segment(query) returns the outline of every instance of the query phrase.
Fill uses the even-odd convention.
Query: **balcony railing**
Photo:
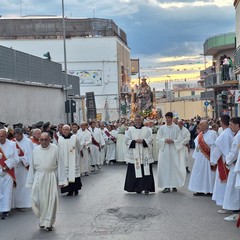
[[[218,83],[217,82],[217,81],[219,74],[212,73],[212,74],[207,75],[205,78],[205,87],[207,88],[211,88]]]
[[[234,72],[237,73],[235,74],[240,73],[240,46],[239,46],[236,51],[234,55]]]
[[[235,84],[234,80],[233,67],[232,69],[227,66],[220,66],[219,72],[218,73],[214,73],[214,72],[209,74],[204,77],[205,81],[205,87],[207,88],[211,88],[218,87],[222,85],[228,85],[228,83],[231,84]],[[239,57],[240,55],[240,50],[239,52]],[[240,69],[240,66],[239,67]]]

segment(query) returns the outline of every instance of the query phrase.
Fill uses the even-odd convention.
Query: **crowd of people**
[[[52,125],[48,122],[39,122],[29,127],[19,123],[13,125],[13,129],[0,122],[0,210],[2,219],[6,219],[13,208],[23,210],[32,207],[34,213],[39,219],[39,227],[52,232],[56,216],[58,200],[58,194],[57,187],[59,186],[62,194],[69,196],[77,196],[82,186],[81,177],[88,177],[92,172],[99,171],[104,164],[112,165],[118,162],[127,163],[127,171],[124,186],[124,191],[147,195],[155,191],[155,185],[153,173],[153,164],[157,161],[157,187],[163,189],[162,193],[176,192],[185,185],[186,174],[190,174],[189,163],[189,155],[192,148],[194,161],[191,173],[188,189],[193,192],[193,196],[210,196],[220,207],[219,214],[232,214],[223,219],[227,221],[238,221],[238,227],[240,223],[238,212],[240,208],[240,161],[238,155],[240,140],[240,118],[223,115],[219,121],[203,120],[198,116],[190,120],[175,119],[172,112],[167,112],[164,119],[155,120],[145,119],[138,115],[132,120],[124,118],[108,124],[95,121],[77,123]]]

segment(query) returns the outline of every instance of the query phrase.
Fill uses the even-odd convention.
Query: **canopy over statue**
[[[151,87],[146,83],[147,78],[144,77],[140,80],[142,80],[142,82],[138,88],[136,94],[136,98],[137,112],[139,113],[145,111],[150,111],[152,110],[153,102],[153,95],[151,89]]]

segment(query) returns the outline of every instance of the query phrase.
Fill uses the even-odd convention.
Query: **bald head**
[[[0,129],[0,143],[3,144],[6,142],[7,136],[7,131],[4,129]]]
[[[62,128],[62,134],[66,137],[69,135],[71,130],[69,125],[65,124]]]
[[[46,132],[42,132],[44,133],[41,133],[39,141],[40,141],[41,145],[43,148],[47,148],[49,145],[51,141],[51,139],[48,133]]]
[[[199,127],[202,132],[206,131],[208,129],[209,125],[207,120],[203,120],[199,123]]]

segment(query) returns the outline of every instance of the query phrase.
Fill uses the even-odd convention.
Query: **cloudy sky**
[[[141,67],[141,75],[146,75],[152,78],[159,76],[168,76],[181,79],[186,78],[196,78],[196,72],[203,68],[204,63],[203,56],[198,55],[203,52],[203,44],[206,39],[211,36],[235,31],[235,9],[233,5],[234,0],[128,0],[65,0],[65,16],[70,17],[87,17],[106,18],[113,19],[116,24],[126,32],[129,46],[131,50],[131,58],[139,58]],[[61,0],[1,0],[0,14],[4,17],[10,16],[41,15],[62,15]],[[207,58],[208,64],[211,64],[211,59]],[[182,76],[175,76],[176,72]]]

